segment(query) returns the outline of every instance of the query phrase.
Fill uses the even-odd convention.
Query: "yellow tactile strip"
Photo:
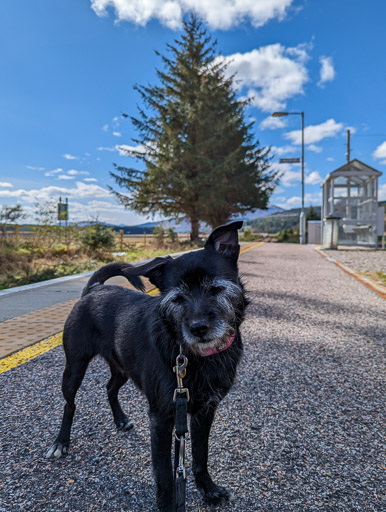
[[[56,334],[33,345],[23,349],[7,357],[0,360],[0,374],[4,373],[33,359],[58,346],[62,343],[62,332]]]
[[[0,359],[19,350],[34,344],[62,330],[65,321],[74,304],[79,299],[74,299],[63,302],[50,306],[4,321],[0,323]],[[125,287],[131,287],[125,278],[114,278],[109,281],[109,284],[118,284]],[[146,283],[147,291],[153,287],[150,283]]]
[[[74,304],[79,299],[74,299],[51,306],[4,321],[0,323],[0,358],[33,344],[49,336],[62,330],[65,321]]]

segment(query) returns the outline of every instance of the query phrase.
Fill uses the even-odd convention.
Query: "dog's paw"
[[[126,419],[125,420],[117,422],[116,425],[118,430],[121,431],[126,432],[131,430],[134,426],[134,421]]]
[[[69,444],[68,442],[62,442],[64,443],[58,442],[60,443],[54,443],[51,447],[46,454],[46,458],[52,458],[57,459],[61,457],[67,453],[68,452]]]
[[[203,498],[206,504],[213,507],[222,506],[233,500],[233,494],[225,488],[220,486],[216,486],[216,488],[210,491],[203,494]]]

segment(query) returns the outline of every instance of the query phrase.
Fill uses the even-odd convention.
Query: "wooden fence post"
[[[119,230],[120,240],[120,250],[122,253],[123,249],[123,237],[124,233],[123,229],[121,229]]]

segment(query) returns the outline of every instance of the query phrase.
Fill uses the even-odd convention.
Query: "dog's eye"
[[[209,293],[211,296],[215,296],[220,293],[224,291],[226,289],[222,286],[211,286],[209,290]]]
[[[177,295],[173,300],[174,303],[179,304],[184,304],[186,300],[184,296],[182,295]]]

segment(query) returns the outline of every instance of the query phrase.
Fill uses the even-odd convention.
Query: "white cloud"
[[[280,118],[276,117],[268,116],[260,123],[259,127],[261,130],[268,129],[276,129],[285,128],[287,125],[288,120],[285,118]]]
[[[45,176],[54,176],[59,173],[63,172],[65,171],[61,168],[57,168],[57,169],[52,170],[45,173]]]
[[[63,155],[64,158],[68,160],[78,160],[79,158],[68,153],[67,153]]]
[[[320,71],[320,77],[319,81],[317,85],[321,87],[323,87],[326,82],[331,81],[335,78],[335,70],[333,64],[332,57],[328,57],[322,56],[319,60],[321,66]]]
[[[96,149],[99,151],[107,151],[112,152],[116,151],[116,146],[112,147],[103,147],[101,146]]]
[[[74,176],[66,175],[59,175],[58,178],[58,180],[71,180],[76,178]]]
[[[386,164],[386,141],[385,141],[379,145],[375,150],[373,153],[373,157],[374,159],[383,160],[379,163]]]
[[[119,21],[128,21],[144,27],[152,19],[157,19],[164,25],[174,30],[181,27],[183,16],[190,11],[194,11],[214,29],[227,29],[249,20],[256,27],[262,26],[270,20],[276,18],[280,20],[284,18],[289,7],[294,0],[169,0],[90,0],[92,9],[99,16],[106,16],[110,7],[114,8],[116,16]]]
[[[312,151],[316,153],[321,153],[323,150],[323,148],[319,146],[313,145],[315,144],[311,144],[307,146],[307,149]]]
[[[236,73],[236,80],[240,80],[240,86],[248,89],[248,95],[253,105],[264,111],[271,112],[285,108],[288,99],[298,94],[304,94],[303,86],[308,80],[308,74],[305,65],[308,56],[304,44],[294,48],[286,48],[279,43],[258,48],[244,54],[238,53],[221,58],[227,64],[229,76]],[[273,122],[265,121],[266,126]]]
[[[272,202],[278,206],[287,209],[296,208],[301,206],[302,201],[301,196],[293,196],[289,198],[280,197],[276,198],[273,197]],[[322,200],[322,193],[320,192],[311,194],[307,192],[304,197],[305,208],[307,208],[311,205],[320,205]]]
[[[120,156],[128,156],[128,152],[133,151],[144,153],[146,152],[146,149],[144,145],[141,144],[137,146],[122,145],[116,146],[116,148],[119,152]]]
[[[103,131],[107,132],[109,128],[109,125],[107,124],[105,124],[102,128]]]
[[[38,200],[41,201],[46,201],[58,198],[59,196],[79,199],[92,198],[103,198],[111,197],[111,193],[107,190],[95,184],[88,184],[81,182],[76,182],[76,184],[73,188],[69,188],[56,186],[45,187],[41,189],[33,189],[29,190],[21,189],[12,191],[8,190],[0,190],[0,197],[16,197],[23,201],[33,203]]]
[[[119,144],[121,145],[116,145],[113,147],[98,147],[97,150],[100,151],[107,151],[111,152],[118,151],[119,155],[122,156],[131,156],[127,154],[132,151],[136,151],[141,153],[145,153],[146,149],[144,145],[141,144],[136,146],[132,146],[124,144]]]
[[[280,156],[291,153],[298,152],[299,150],[299,148],[290,145],[286,145],[286,146],[279,147],[273,146],[271,148],[272,154],[276,156]]]
[[[144,222],[149,219],[140,216],[130,211],[125,210],[123,206],[117,203],[99,199],[87,201],[81,201],[72,199],[69,205],[70,219],[72,222],[76,222],[94,219],[97,217],[100,221],[107,222],[114,224],[122,224],[133,225]]]
[[[301,182],[301,173],[300,164],[296,164],[297,170],[293,170],[293,165],[287,163],[281,164],[276,162],[276,163],[271,164],[272,170],[278,171],[281,173],[280,184],[281,185],[286,188],[294,186]],[[318,171],[313,171],[309,172],[306,168],[305,173],[305,184],[314,185],[322,182],[322,179]],[[274,192],[278,194],[278,191]]]
[[[385,201],[386,199],[386,184],[384,184],[380,186],[379,185],[378,196],[379,201]]]
[[[348,130],[349,130],[351,134],[352,135],[356,133],[357,131],[355,127],[351,126],[345,126],[345,128],[346,132],[341,135],[346,136],[347,129]]]
[[[115,131],[114,130],[113,135],[117,137],[121,137],[123,135],[119,132]]]
[[[329,119],[323,123],[316,125],[312,125],[306,126],[304,132],[305,144],[310,144],[321,141],[326,138],[335,136],[344,128],[342,123],[338,123],[333,119]],[[295,130],[285,134],[284,137],[289,140],[294,144],[301,145],[301,130]]]
[[[68,174],[72,176],[81,175],[88,175],[91,174],[87,171],[80,171],[73,169],[68,171]]]
[[[0,182],[0,187],[7,188],[13,188],[13,185],[11,183],[7,182]]]
[[[42,171],[46,169],[43,167],[38,167],[27,165],[26,167],[31,170],[37,170]]]
[[[98,182],[98,179],[94,178],[84,178],[84,180],[82,181],[89,182]]]
[[[322,179],[318,171],[312,171],[311,173],[306,176],[305,177],[305,184],[313,185],[318,184],[322,182]]]
[[[292,165],[287,163],[282,164],[275,162],[271,164],[271,169],[275,171],[279,171],[281,175],[280,180],[280,185],[286,188],[294,186],[298,182],[300,182],[301,178],[301,173],[300,169],[296,171],[292,170]]]
[[[330,157],[327,157],[327,161],[331,162],[334,161],[334,158]]]

